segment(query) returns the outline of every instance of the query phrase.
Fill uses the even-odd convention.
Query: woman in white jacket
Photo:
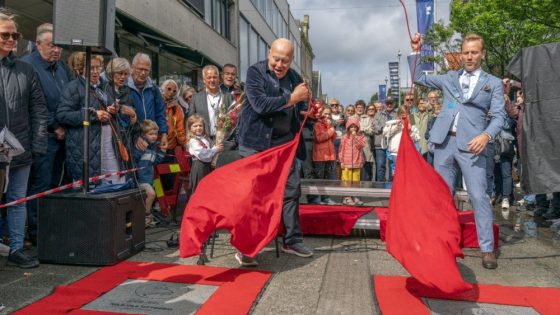
[[[383,129],[383,133],[382,148],[387,149],[388,153],[387,155],[390,162],[390,171],[393,176],[396,164],[396,159],[400,143],[402,133],[403,125],[403,120],[406,116],[406,112],[404,107],[399,107],[397,113],[397,119],[387,121]],[[413,142],[416,144],[418,150],[418,143],[420,139],[420,136],[418,128],[408,122],[408,129]]]

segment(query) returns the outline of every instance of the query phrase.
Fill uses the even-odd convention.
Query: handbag
[[[507,131],[502,129],[498,134],[496,138],[496,155],[499,155],[500,157],[511,158],[515,155],[514,143],[514,138],[511,133]]]
[[[109,124],[111,127],[111,129],[116,140],[117,144],[118,153],[122,160],[126,162],[128,162],[130,158],[128,151],[126,147],[123,143],[116,131],[112,122],[109,119]]]

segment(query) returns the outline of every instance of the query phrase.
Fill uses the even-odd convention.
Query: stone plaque
[[[423,298],[424,302],[431,311],[431,314],[438,315],[537,315],[540,314],[530,307],[507,305],[472,302],[468,301],[463,301],[439,299]]]
[[[122,313],[167,314],[194,314],[215,291],[219,288],[218,286],[143,280],[129,279],[85,306],[81,309],[89,310],[118,312]]]

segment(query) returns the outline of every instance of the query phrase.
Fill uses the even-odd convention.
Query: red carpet
[[[124,314],[84,310],[80,310],[80,308],[105,293],[109,291],[128,279],[153,280],[180,283],[198,284],[220,286],[202,306],[196,314],[247,314],[272,273],[271,272],[201,266],[193,266],[170,264],[131,262],[126,261],[113,266],[103,268],[70,285],[57,287],[52,294],[22,309],[13,314]]]
[[[531,307],[541,314],[546,315],[555,315],[560,314],[560,289],[556,288],[522,287],[511,287],[496,285],[473,284],[473,290],[457,294],[446,294],[429,289],[424,286],[412,278],[391,276],[374,276],[375,293],[382,313],[385,315],[397,314],[395,315],[410,314],[430,314],[429,310],[420,298],[422,297],[496,304]]]
[[[474,220],[474,215],[472,210],[467,211],[459,211],[458,216],[461,228],[461,242],[460,244],[462,248],[479,248],[476,227]],[[387,214],[388,208],[378,207],[374,209],[380,221],[380,240],[385,241],[386,228],[387,218]],[[499,226],[495,224],[493,225],[494,239],[494,248],[497,249],[499,245]]]
[[[303,234],[326,235],[340,235],[342,236],[349,235],[357,220],[363,215],[374,210],[370,207],[345,206],[333,205],[302,204],[300,207],[300,223]]]

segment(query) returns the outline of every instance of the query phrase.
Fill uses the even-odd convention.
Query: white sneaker
[[[501,205],[501,208],[504,209],[509,209],[510,207],[509,198],[505,197],[507,198],[503,198]]]

